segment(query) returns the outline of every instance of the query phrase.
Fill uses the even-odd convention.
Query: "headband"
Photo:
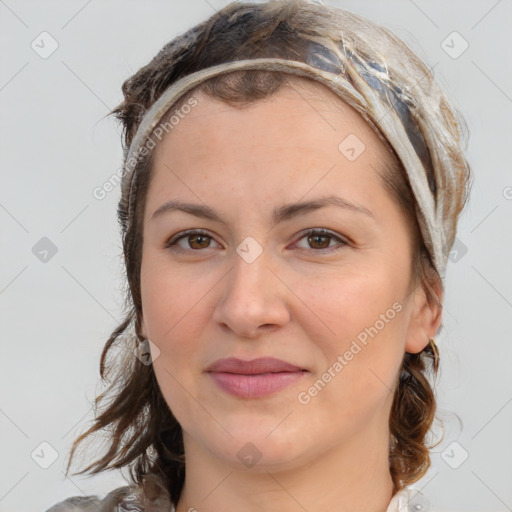
[[[237,60],[216,65],[192,73],[171,84],[145,114],[125,154],[123,187],[128,187],[128,217],[123,225],[123,235],[129,230],[133,223],[136,186],[137,162],[151,134],[166,113],[179,98],[205,80],[226,73],[242,70],[257,69],[292,74],[313,79],[327,86],[347,103],[358,111],[384,141],[391,145],[404,166],[416,203],[416,213],[421,233],[432,262],[444,283],[448,255],[446,251],[446,227],[443,220],[443,197],[436,183],[436,173],[442,172],[432,164],[431,151],[411,111],[414,104],[407,92],[393,84],[385,66],[372,61],[364,60],[347,49],[344,50],[344,61],[326,47],[311,41],[307,62],[276,58],[260,58]]]

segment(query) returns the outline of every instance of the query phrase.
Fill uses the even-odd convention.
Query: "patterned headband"
[[[208,79],[226,73],[242,70],[257,69],[292,74],[313,79],[327,86],[351,106],[356,109],[378,134],[383,139],[394,149],[405,170],[416,201],[416,215],[425,246],[444,286],[447,258],[446,223],[448,219],[443,217],[443,194],[449,193],[436,187],[436,172],[442,172],[432,165],[431,151],[411,111],[414,103],[404,90],[393,83],[385,66],[363,59],[344,47],[343,60],[323,45],[311,41],[307,62],[276,58],[257,58],[231,61],[203,69],[183,77],[169,86],[145,114],[131,143],[125,154],[123,186],[128,195],[128,218],[123,223],[123,235],[129,230],[133,223],[135,202],[137,165],[141,154],[148,154],[145,146],[153,131],[176,101],[187,92]]]

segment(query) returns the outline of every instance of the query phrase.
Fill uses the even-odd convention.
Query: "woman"
[[[92,427],[74,442],[67,469],[78,445],[89,435],[109,428],[109,451],[79,473],[129,467],[131,483],[103,497],[70,498],[49,510],[142,510],[149,511],[288,510],[376,511],[428,510],[427,501],[410,486],[427,472],[430,462],[426,438],[435,416],[436,402],[431,380],[438,370],[439,356],[433,339],[441,325],[446,262],[469,191],[470,171],[462,149],[462,125],[426,66],[392,33],[351,13],[306,0],[278,0],[265,3],[233,3],[163,47],[153,60],[123,84],[124,101],[112,112],[123,122],[125,155],[119,214],[127,274],[126,319],[111,335],[103,351],[100,370],[110,386],[96,401],[103,406]]]

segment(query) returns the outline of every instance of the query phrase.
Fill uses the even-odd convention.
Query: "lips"
[[[296,382],[303,377],[307,370],[275,358],[266,357],[245,361],[235,358],[222,359],[215,362],[205,370],[219,388],[230,395],[242,398],[259,398],[274,394]]]
[[[286,372],[293,372],[302,371],[302,369],[279,359],[268,357],[245,361],[235,358],[220,359],[208,367],[206,371],[211,372],[217,372],[252,375],[267,373]]]

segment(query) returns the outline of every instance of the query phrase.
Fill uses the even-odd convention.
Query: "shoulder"
[[[413,487],[405,487],[395,494],[392,498],[386,512],[396,512],[408,510],[431,510],[430,505],[426,497],[417,489]]]
[[[96,496],[75,496],[69,498],[54,505],[50,508],[44,512],[97,512],[101,504],[101,500]]]
[[[72,496],[54,505],[45,512],[117,512],[120,506],[129,501],[133,502],[137,494],[131,487],[126,486],[115,489],[109,493],[102,499],[97,495],[83,496]],[[145,509],[134,509],[129,510],[138,511],[142,511]]]
[[[174,507],[171,502],[169,494],[160,478],[154,475],[145,475],[141,485],[135,485],[120,487],[111,491],[102,499],[96,495],[84,496],[76,496],[70,497],[54,505],[44,512],[122,512],[126,511],[135,512],[174,512]]]

